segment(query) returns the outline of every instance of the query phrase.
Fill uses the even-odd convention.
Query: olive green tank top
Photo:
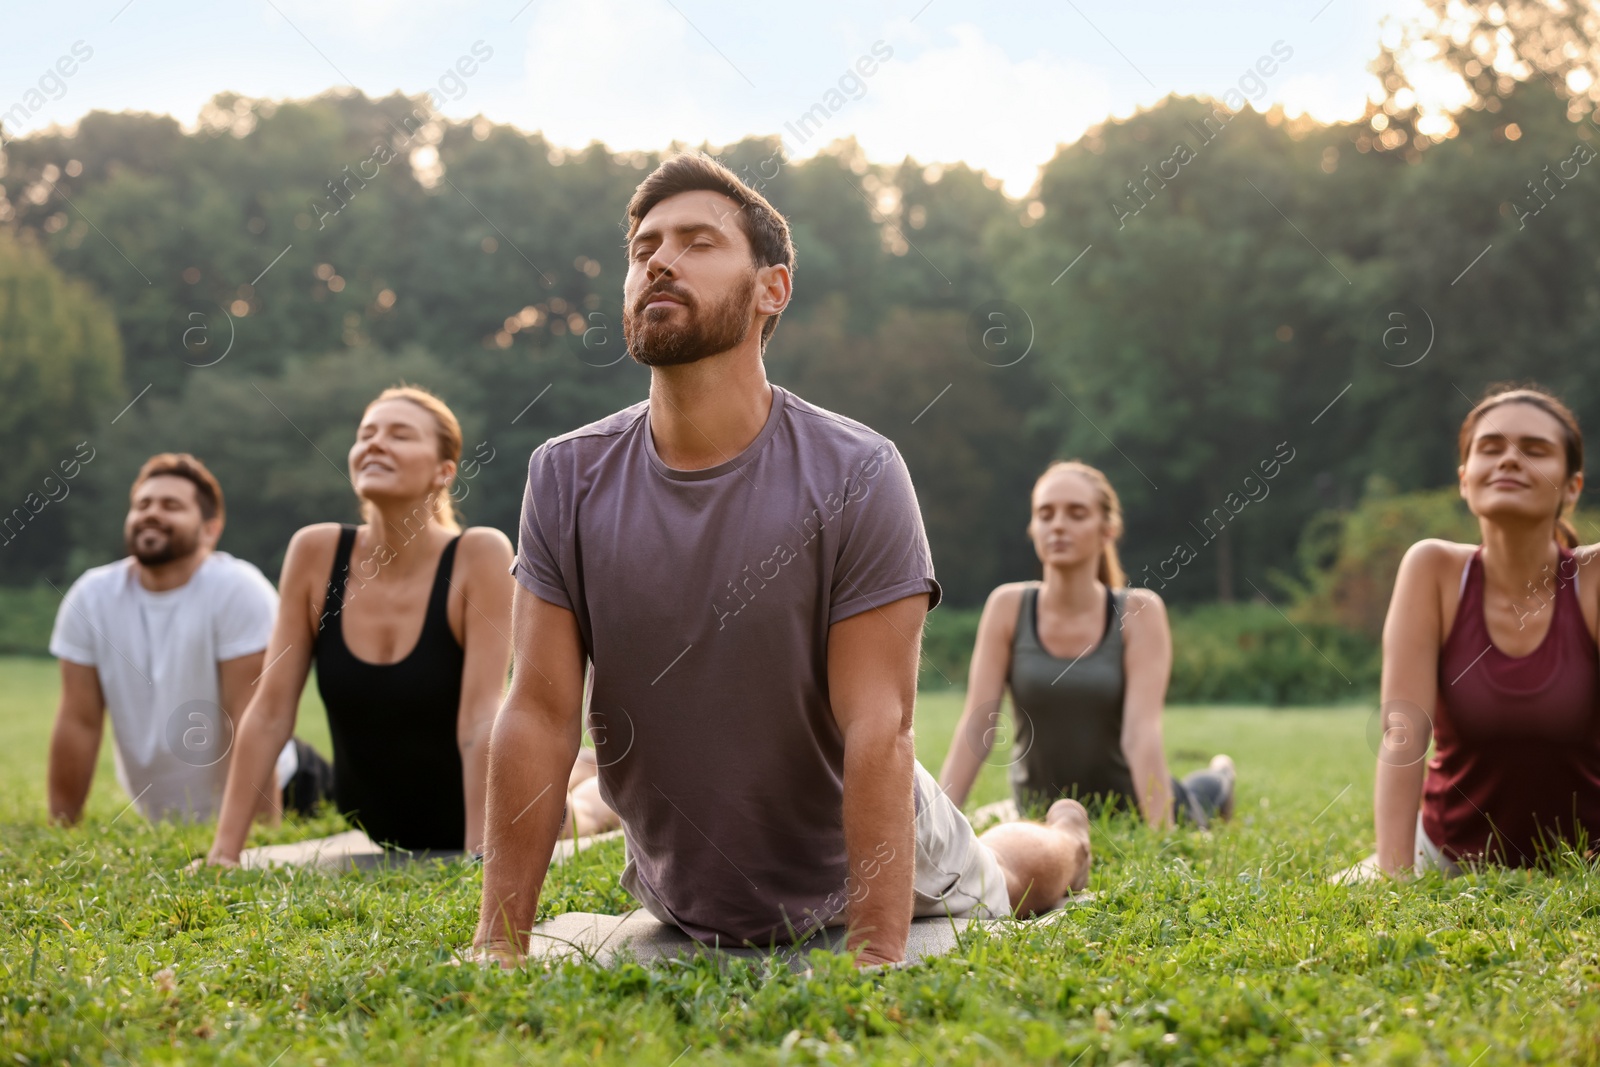
[[[1110,803],[1137,811],[1132,779],[1121,744],[1124,689],[1124,645],[1121,624],[1127,590],[1107,590],[1105,634],[1095,647],[1077,659],[1056,657],[1044,649],[1038,637],[1038,582],[1024,589],[1014,635],[1008,681],[1012,696],[1015,727],[1010,779],[1019,808],[1048,803],[1067,795],[1098,807]]]

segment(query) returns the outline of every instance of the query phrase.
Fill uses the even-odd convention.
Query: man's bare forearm
[[[79,821],[90,789],[102,735],[102,725],[91,727],[63,715],[58,718],[52,733],[48,774],[48,801],[50,816],[53,821],[71,825]]]
[[[849,870],[845,891],[848,897],[849,931],[847,946],[854,951],[865,948],[872,958],[894,962],[904,958],[912,913],[915,860],[914,813],[914,745],[910,729],[884,729],[862,736],[847,736],[844,769],[843,815]]]
[[[500,946],[524,953],[537,912],[539,898],[561,825],[566,797],[566,783],[580,745],[580,734],[508,704],[495,721],[489,745],[484,862],[484,890],[475,945],[481,947]]]

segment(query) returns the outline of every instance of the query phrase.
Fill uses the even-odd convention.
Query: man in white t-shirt
[[[61,661],[62,694],[50,749],[48,788],[50,817],[70,825],[80,818],[94,774],[107,708],[113,724],[117,778],[146,818],[211,819],[221,804],[235,725],[252,695],[279,604],[275,589],[254,565],[215,549],[225,521],[222,492],[214,476],[192,455],[164,453],[147,460],[133,483],[124,531],[129,557],[85,572],[72,586],[59,609],[49,651]],[[271,815],[281,810],[283,787],[304,763],[321,761],[308,747],[291,740],[280,757],[277,795],[261,797],[261,811]]]

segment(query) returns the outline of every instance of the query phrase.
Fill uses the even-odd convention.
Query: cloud
[[[527,73],[516,100],[496,99],[494,110],[525,128],[541,130],[554,143],[575,148],[598,138],[615,150],[660,149],[672,141],[729,143],[745,136],[784,134],[783,124],[815,104],[837,75],[818,82],[815,68],[774,85],[780,70],[735,52],[723,57],[681,14],[663,1],[590,0],[582,4],[547,4],[535,13],[526,53]],[[1114,109],[1108,81],[1088,67],[1041,57],[1014,60],[973,26],[964,23],[938,35],[947,43],[927,46],[887,25],[875,34],[897,50],[867,82],[867,92],[833,114],[799,154],[854,135],[874,160],[896,161],[908,154],[923,162],[964,160],[1001,177],[1012,195],[1023,195],[1060,143],[1071,141]],[[854,50],[842,49],[836,66],[842,73],[872,46],[865,37]],[[735,67],[742,59],[744,72],[760,80],[761,91],[752,90]]]
[[[1347,76],[1340,76],[1328,73],[1315,73],[1289,78],[1276,87],[1272,97],[1283,104],[1286,113],[1293,115],[1307,114],[1321,122],[1353,121],[1360,118],[1364,112],[1366,98],[1359,83]]]
[[[1087,128],[1105,119],[1114,109],[1111,87],[1103,75],[1086,66],[1040,57],[1014,60],[970,23],[950,27],[954,44],[928,48],[909,58],[898,49],[873,80],[865,98],[836,117],[838,131],[824,130],[830,138],[854,133],[871,159],[897,161],[908,154],[923,162],[964,160],[1001,178],[1011,196],[1025,195],[1036,179],[1039,167],[1053,156],[1058,145],[1076,140]]]
[[[578,147],[597,139],[616,149],[661,149],[673,140],[735,140],[751,130],[729,103],[750,90],[738,72],[695,31],[683,16],[661,1],[585,0],[581,3],[543,5],[535,12],[526,53],[527,72],[522,95],[510,110],[517,125],[540,130],[555,144]]]
[[[353,62],[359,57],[385,50],[405,49],[412,62],[418,62],[417,51],[427,52],[429,46],[440,47],[441,36],[455,30],[442,47],[454,47],[453,39],[471,31],[469,17],[481,15],[482,0],[345,0],[333,5],[324,0],[275,0],[272,5],[262,5],[257,14],[263,27],[289,26],[306,36],[319,50],[333,49],[340,54],[327,56],[335,62]],[[356,70],[347,71],[353,77],[362,77]]]

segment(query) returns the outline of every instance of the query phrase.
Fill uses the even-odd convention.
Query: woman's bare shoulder
[[[1001,585],[992,590],[987,599],[980,619],[978,636],[980,640],[996,641],[1002,644],[1009,644],[1015,633],[1016,623],[1024,591],[1038,583],[1028,582],[1014,582]]]
[[[511,558],[510,538],[495,526],[467,526],[466,530],[461,530],[461,552],[469,552],[476,557],[483,555]]]
[[[1424,618],[1437,620],[1441,636],[1453,622],[1457,591],[1464,568],[1478,547],[1431,537],[1415,543],[1406,551],[1396,574],[1388,622],[1385,626],[1385,642],[1389,640],[1392,620]]]
[[[1031,581],[1021,581],[1002,584],[991,591],[986,602],[986,607],[1002,608],[1007,607],[1015,608],[1019,603],[1024,592],[1039,583]]]
[[[1164,607],[1164,602],[1157,592],[1147,587],[1135,586],[1124,586],[1124,593],[1127,604],[1132,608],[1147,608]]]
[[[462,531],[458,552],[463,561],[475,567],[483,566],[492,567],[503,564],[508,567],[513,555],[513,546],[506,534],[497,528],[488,526],[475,526]]]
[[[1435,538],[1427,538],[1414,543],[1406,552],[1401,563],[1401,571],[1411,570],[1436,577],[1458,573],[1475,552],[1478,546]]]
[[[1125,609],[1123,615],[1124,626],[1135,633],[1166,624],[1166,608],[1163,600],[1157,592],[1146,587],[1131,587],[1125,587]]]
[[[283,566],[283,576],[285,580],[308,571],[324,570],[331,568],[342,526],[339,522],[325,522],[304,526],[292,536],[288,545]]]
[[[1600,634],[1600,543],[1572,548],[1574,563],[1574,577],[1578,584],[1578,591],[1584,603],[1596,605],[1591,614],[1597,621],[1591,629]]]

